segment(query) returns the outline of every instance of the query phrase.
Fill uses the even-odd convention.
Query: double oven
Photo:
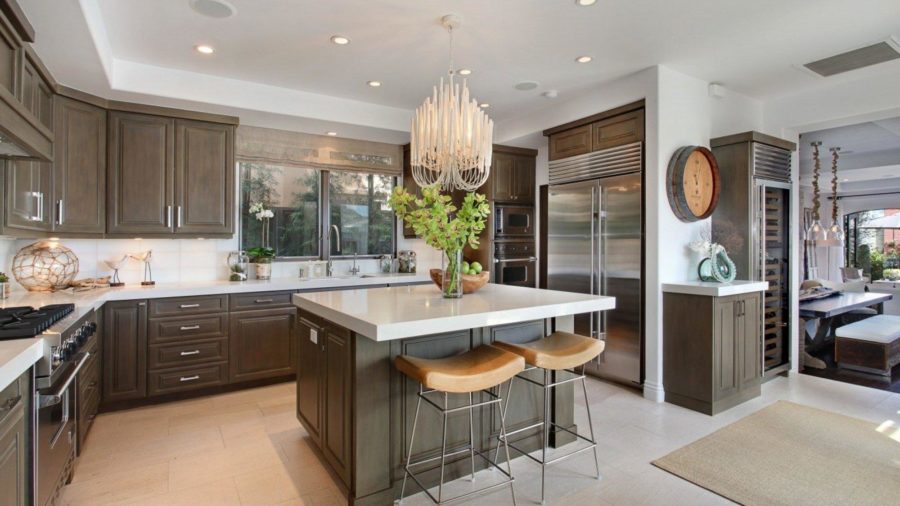
[[[493,249],[493,259],[494,283],[501,284],[537,288],[537,263],[535,243],[535,224],[534,207],[528,206],[496,204],[494,210]]]

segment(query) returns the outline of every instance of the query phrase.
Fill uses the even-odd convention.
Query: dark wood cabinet
[[[168,234],[174,232],[174,141],[175,121],[171,118],[114,111],[109,113],[108,154],[107,232],[111,234]]]
[[[499,146],[494,146],[491,171],[488,182],[479,191],[486,194],[489,200],[498,203],[513,203],[522,205],[533,204],[535,189],[535,163],[536,151],[527,149]]]
[[[50,222],[51,168],[50,163],[25,160],[7,160],[6,165],[6,197],[5,228],[26,231],[46,231],[50,229]]]
[[[297,360],[297,416],[311,437],[317,445],[321,445],[323,383],[322,379],[325,344],[324,334],[320,325],[308,319],[301,316],[298,320],[296,332]]]
[[[296,308],[287,308],[231,313],[229,338],[230,342],[230,381],[235,382],[291,375],[294,371],[294,361],[292,332],[296,315]]]
[[[349,483],[350,478],[352,442],[351,437],[352,415],[351,411],[353,390],[352,385],[352,368],[351,335],[349,330],[331,325],[325,325],[324,330],[325,347],[324,368],[324,403],[323,417],[325,429],[322,440],[322,449],[325,457],[345,483]]]
[[[543,131],[549,138],[549,160],[553,161],[624,145],[644,141],[645,105],[642,100]]]
[[[176,233],[193,235],[212,234],[229,234],[233,232],[233,220],[235,172],[234,161],[234,127],[230,125],[176,119],[175,168],[175,195]]]
[[[17,95],[19,78],[19,64],[22,52],[22,43],[9,25],[4,16],[0,18],[0,85],[11,95]]]
[[[592,150],[592,126],[588,124],[550,135],[549,142],[549,151],[548,156],[551,161],[587,153]]]
[[[80,456],[87,435],[98,413],[101,396],[102,382],[101,371],[102,365],[101,356],[101,336],[96,332],[82,347],[82,351],[90,353],[89,358],[78,374],[76,382],[77,386],[75,390],[77,411],[76,416],[77,437],[76,446],[76,451]]]
[[[596,151],[632,143],[644,140],[644,109],[632,111],[605,119],[592,124],[592,151]]]
[[[49,129],[53,129],[53,118],[54,84],[49,74],[38,57],[31,48],[23,49],[23,64],[19,89],[20,100],[26,108],[41,124]]]
[[[30,369],[0,392],[0,492],[0,506],[23,506],[31,504],[29,455],[31,451],[28,434],[29,416],[27,416],[31,389],[30,381],[31,373]]]
[[[106,230],[106,155],[107,117],[106,110],[86,103],[59,96],[55,99],[54,128],[53,196],[52,200],[53,218],[52,229],[57,232],[82,236],[101,236]]]
[[[103,373],[102,398],[104,403],[145,397],[147,393],[147,300],[142,300],[109,302],[105,304],[102,343],[102,363]]]
[[[762,351],[761,330],[761,297],[759,292],[728,296],[716,297],[666,292],[663,299],[664,323],[664,385],[667,401],[694,410],[713,415],[759,395],[762,374],[761,355]],[[692,318],[685,318],[684,314],[691,314]]]

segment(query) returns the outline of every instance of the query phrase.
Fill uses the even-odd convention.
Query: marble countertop
[[[38,307],[51,304],[74,303],[75,312],[48,330],[56,333],[65,331],[68,325],[90,311],[98,308],[108,301],[162,298],[217,294],[247,293],[252,292],[336,289],[369,285],[431,283],[430,276],[426,273],[410,274],[368,274],[361,276],[345,276],[312,279],[284,278],[265,281],[253,280],[242,282],[218,281],[179,283],[159,283],[153,286],[129,285],[122,287],[98,289],[78,292],[38,292],[14,291],[9,298],[0,301],[0,308],[23,306]],[[39,359],[43,348],[43,340],[38,337],[31,339],[0,340],[0,389],[4,388]]]
[[[613,297],[501,285],[491,283],[474,293],[466,295],[459,299],[445,299],[436,287],[428,285],[294,294],[294,303],[300,308],[376,341],[385,341],[459,330],[499,325],[613,309],[616,305]]]
[[[666,283],[662,284],[662,292],[718,297],[734,295],[763,291],[768,289],[768,282],[764,281],[735,280],[730,283],[705,282],[701,281],[691,281],[679,283]]]

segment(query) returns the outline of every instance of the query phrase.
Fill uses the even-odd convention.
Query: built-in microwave
[[[497,239],[521,237],[526,236],[533,236],[535,231],[534,226],[534,208],[526,206],[500,205],[495,205],[494,228],[494,235]]]

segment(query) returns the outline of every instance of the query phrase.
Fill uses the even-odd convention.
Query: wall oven
[[[525,242],[494,242],[494,283],[501,284],[537,288],[537,275],[535,249],[535,244],[532,240]]]
[[[533,207],[523,206],[501,205],[495,205],[494,216],[494,235],[495,239],[513,238],[526,236],[533,237],[535,224]]]

